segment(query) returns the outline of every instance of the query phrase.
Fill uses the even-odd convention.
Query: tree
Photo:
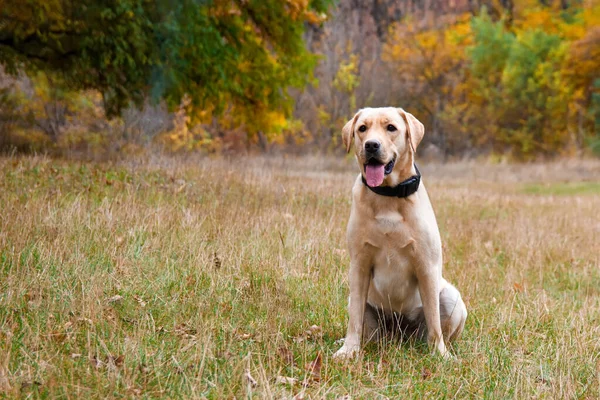
[[[587,16],[596,14],[593,8],[582,7],[569,10],[557,9],[552,6],[533,6],[515,12],[513,24],[510,28],[501,21],[493,22],[485,12],[473,19],[474,44],[468,49],[469,63],[472,79],[471,86],[476,100],[470,105],[483,119],[473,128],[493,142],[497,152],[511,151],[518,158],[530,158],[537,154],[569,154],[584,145],[584,124],[589,132],[590,118],[589,111],[592,101],[592,83],[597,76],[598,61],[593,27],[585,38],[578,40],[595,23]]]
[[[465,49],[471,40],[469,23],[470,15],[463,15],[448,23],[441,23],[434,27],[423,28],[419,22],[411,20],[396,25],[392,33],[392,39],[384,48],[383,58],[389,65],[395,78],[401,85],[396,96],[396,104],[403,104],[407,109],[412,109],[428,128],[428,141],[433,142],[445,155],[452,151],[452,147],[449,142],[454,140],[449,130],[448,115],[457,116],[456,108],[462,106],[464,94],[463,85],[466,69]]]
[[[423,120],[430,134],[429,139],[448,155],[463,153],[473,148],[502,154],[508,152],[517,158],[526,159],[541,155],[568,155],[581,150],[587,142],[594,148],[599,147],[598,123],[600,116],[598,89],[600,82],[599,22],[600,8],[596,5],[542,4],[536,0],[525,0],[519,3],[501,2],[490,16],[484,6],[478,16],[464,16],[448,23],[435,24],[407,19],[394,27],[392,39],[384,48],[384,59],[396,74],[398,97]]]
[[[572,105],[577,135],[578,144],[582,146],[586,138],[585,132],[594,132],[589,140],[594,152],[600,155],[600,29],[600,20],[598,25],[587,32],[584,37],[574,42],[571,47],[565,70],[565,78],[576,88]]]
[[[209,107],[218,113],[232,104],[239,108],[275,109],[284,110],[289,109],[288,87],[301,87],[309,81],[316,58],[305,49],[302,38],[305,23],[320,23],[330,0],[184,0],[173,2],[166,0],[147,1],[143,0],[0,0],[0,62],[9,73],[43,71],[54,76],[52,80],[71,90],[94,89],[101,91],[107,115],[116,115],[131,103],[141,104],[149,93],[155,98],[163,98],[173,107],[179,105],[185,94],[189,95],[193,106],[204,108]]]

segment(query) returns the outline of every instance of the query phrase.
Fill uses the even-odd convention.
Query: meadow
[[[0,396],[8,398],[306,398],[356,399],[363,398],[600,398],[600,162],[584,160],[510,165],[465,162],[442,164],[423,162],[419,164],[437,216],[444,247],[444,276],[458,287],[470,312],[463,337],[451,346],[454,360],[443,360],[418,342],[369,344],[357,360],[338,364],[331,358],[346,330],[347,270],[349,261],[344,234],[350,207],[350,189],[358,169],[352,159],[337,157],[191,158],[183,161],[160,157],[112,164],[95,164],[38,157],[3,156],[0,162]]]

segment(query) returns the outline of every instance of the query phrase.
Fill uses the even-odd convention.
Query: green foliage
[[[108,115],[116,115],[132,101],[139,105],[148,93],[167,99],[170,106],[177,106],[185,94],[189,94],[194,105],[205,107],[210,104],[218,113],[230,102],[248,107],[259,105],[267,109],[280,108],[289,100],[286,90],[289,86],[302,87],[309,79],[315,59],[304,47],[302,37],[305,21],[317,23],[321,20],[317,14],[326,11],[329,1],[257,0],[232,2],[221,0],[185,0],[175,3],[164,0],[150,2],[142,0],[84,0],[75,2],[64,0],[41,1],[0,0],[0,63],[6,66],[8,72],[15,73],[24,67],[26,71],[41,70],[59,75],[70,89],[98,89],[102,94]]]
[[[333,81],[333,86],[339,91],[345,93],[352,94],[358,86],[360,82],[358,75],[357,77],[358,67],[358,57],[354,54],[352,54],[347,62],[341,63],[339,68]]]
[[[539,29],[530,29],[515,33],[506,30],[502,21],[493,22],[485,13],[473,20],[474,45],[467,51],[471,61],[470,65],[476,91],[482,100],[477,106],[488,109],[485,115],[495,114],[495,122],[500,125],[499,134],[494,139],[499,150],[507,144],[519,157],[542,153],[552,153],[568,151],[572,140],[568,128],[568,104],[572,97],[573,89],[560,73],[567,54],[568,43],[558,36]]]
[[[497,87],[500,83],[502,78],[501,72],[506,64],[512,46],[514,41],[514,37],[505,31],[501,23],[494,23],[485,12],[472,20],[471,24],[476,43],[466,51],[471,60],[471,71],[475,79],[489,81],[488,87],[491,88]],[[489,49],[495,49],[491,53]]]
[[[592,94],[590,110],[594,123],[594,130],[595,134],[591,137],[589,141],[589,145],[592,151],[598,156],[600,156],[600,78],[594,81],[594,86],[595,92]]]
[[[114,114],[132,100],[139,103],[143,98],[144,86],[148,85],[147,76],[153,61],[152,26],[157,22],[150,10],[144,8],[144,2],[137,0],[118,0],[69,2],[60,0],[27,2],[8,0],[2,0],[0,19],[0,62],[7,67],[8,72],[15,73],[23,68],[29,72],[40,70],[51,72],[60,77],[69,89],[99,89],[104,95],[107,109]]]
[[[5,88],[0,96],[0,120],[5,123],[0,124],[0,130],[3,134],[0,148],[16,148],[21,151],[50,151],[71,149],[80,145],[90,148],[104,136],[108,136],[108,128],[116,121],[106,122],[101,96],[96,92],[66,90],[67,86],[56,81],[54,76],[39,71],[29,77],[16,81],[6,80],[12,83]],[[6,78],[0,74],[0,79]]]
[[[571,155],[582,150],[587,143],[592,149],[597,147],[597,108],[593,83],[599,78],[600,64],[600,7],[589,5],[575,5],[565,10],[533,1],[521,4],[508,16],[494,20],[485,9],[477,16],[465,16],[445,25],[422,27],[409,22],[395,27],[393,43],[386,45],[383,56],[405,81],[404,100],[411,102],[406,107],[414,107],[418,116],[423,118],[433,143],[438,144],[444,153],[460,152],[477,146],[498,154],[508,154],[519,159],[528,159],[543,155]]]
[[[431,154],[458,155],[490,154],[525,159],[547,156],[600,153],[600,7],[592,2],[557,3],[528,0],[517,3],[486,1],[479,15],[450,13],[443,18],[421,19],[419,14],[408,16],[391,29],[379,60],[354,39],[356,31],[337,20],[315,33],[306,45],[302,38],[306,26],[321,24],[331,0],[182,0],[174,3],[163,0],[26,0],[0,0],[0,129],[4,134],[2,147],[56,147],[59,143],[84,144],[87,130],[95,143],[102,134],[110,144],[116,125],[126,139],[132,129],[125,116],[106,121],[133,104],[148,106],[147,98],[172,112],[137,147],[155,143],[174,151],[205,150],[210,152],[247,150],[257,144],[265,151],[271,143],[316,143],[322,148],[337,148],[340,127],[357,108],[370,105],[397,104],[409,109],[426,125],[427,133],[422,149],[431,148]],[[319,59],[306,48],[322,53],[323,63],[315,70],[321,80],[318,90],[301,91],[307,83],[318,84],[312,72]],[[32,85],[27,91],[3,78],[5,70],[18,80],[31,79]],[[366,17],[361,33],[375,22]],[[335,15],[346,16],[343,3]]]

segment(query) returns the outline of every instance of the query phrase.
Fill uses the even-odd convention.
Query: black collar
[[[413,194],[418,190],[421,178],[420,172],[415,164],[416,175],[411,177],[394,187],[385,186],[371,187],[368,185],[363,175],[361,175],[363,184],[367,187],[372,191],[377,194],[385,196],[403,198],[407,197]]]

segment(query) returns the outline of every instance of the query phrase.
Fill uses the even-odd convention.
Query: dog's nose
[[[366,142],[365,141],[364,148],[365,146],[365,151],[369,153],[374,153],[378,151],[380,147],[380,142],[379,142],[375,140],[370,140]]]

